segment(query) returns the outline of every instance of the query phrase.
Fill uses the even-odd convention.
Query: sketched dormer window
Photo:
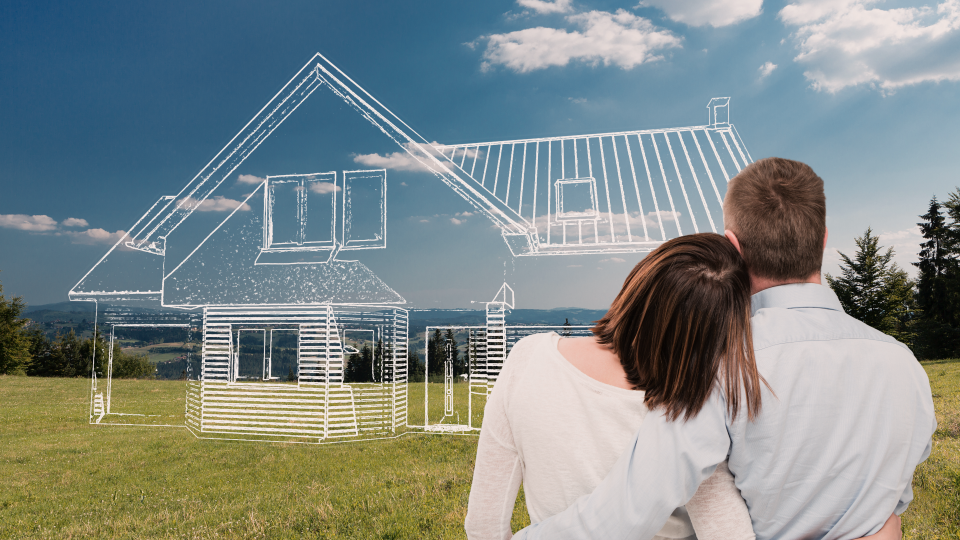
[[[367,171],[344,171],[341,176],[335,172],[274,176],[267,176],[264,235],[264,252],[339,250],[382,248],[386,246],[386,170]]]
[[[337,176],[335,172],[324,173],[297,175],[271,176],[267,178],[267,198],[265,224],[265,248],[285,250],[309,248],[333,248],[336,230],[338,194],[343,191],[337,184]]]
[[[558,179],[555,184],[557,207],[556,219],[561,221],[596,220],[599,216],[595,178],[589,177],[585,178],[565,179]]]

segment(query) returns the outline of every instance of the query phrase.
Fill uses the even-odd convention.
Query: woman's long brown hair
[[[751,336],[750,282],[742,257],[727,239],[717,234],[704,233],[680,237],[666,242],[643,259],[631,272],[606,315],[592,329],[599,342],[611,348],[619,357],[628,379],[635,389],[645,391],[645,402],[651,410],[662,408],[669,420],[688,419],[698,414],[718,381],[725,395],[730,415],[735,418],[744,406],[751,421],[758,415],[761,407],[761,377],[757,371]]]

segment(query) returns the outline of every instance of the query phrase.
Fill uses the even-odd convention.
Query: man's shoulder
[[[863,340],[883,349],[887,349],[893,354],[903,354],[913,357],[909,348],[891,336],[879,331],[839,310],[816,308],[765,308],[757,311],[752,318],[751,323],[755,350],[759,351],[772,347],[796,343],[825,342],[841,340]]]

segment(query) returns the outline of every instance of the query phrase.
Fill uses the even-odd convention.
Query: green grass
[[[936,411],[938,426],[933,438],[933,447],[930,457],[918,467],[914,477],[914,501],[902,517],[904,539],[943,540],[960,540],[960,359],[929,361],[922,363],[929,377]]]
[[[87,425],[89,380],[0,377],[0,538],[462,538],[477,437],[446,435],[407,435],[397,439],[322,446],[272,443],[247,443],[197,439],[185,429]],[[915,479],[915,500],[903,518],[905,539],[960,539],[960,360],[923,363],[931,379],[939,425],[930,459],[919,467]],[[176,381],[124,381],[114,381],[114,407],[122,401],[128,412],[157,413],[173,422],[182,414],[184,383]],[[422,383],[410,387],[411,415],[423,410]],[[529,523],[521,498],[514,512],[515,529]],[[456,408],[463,407],[462,397],[455,389]]]

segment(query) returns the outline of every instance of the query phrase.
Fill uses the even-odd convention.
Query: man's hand
[[[864,537],[864,539],[877,540],[900,540],[902,536],[900,517],[893,513],[883,526],[876,534]]]

